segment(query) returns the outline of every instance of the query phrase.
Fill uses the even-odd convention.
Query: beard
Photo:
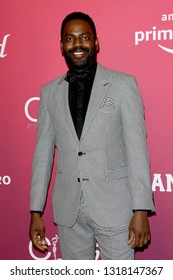
[[[76,71],[80,71],[81,72],[88,68],[90,65],[96,62],[97,52],[95,45],[91,50],[87,48],[81,47],[77,47],[72,49],[67,52],[64,51],[64,57],[67,65],[69,69]],[[72,54],[76,51],[81,51],[85,52],[86,56],[86,58],[82,59],[74,59],[72,56]]]

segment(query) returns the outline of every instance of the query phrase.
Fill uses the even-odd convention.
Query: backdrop
[[[173,174],[173,147],[172,143],[173,133],[172,127],[173,123],[173,84],[172,80],[173,66],[173,4],[171,0],[108,0],[104,1],[96,0],[1,0],[0,17],[0,60],[1,100],[0,104],[1,124],[0,149],[0,259],[35,259],[39,258],[52,259],[60,259],[59,242],[56,227],[52,221],[51,192],[54,179],[54,170],[44,218],[47,228],[46,234],[49,245],[49,252],[45,254],[39,253],[32,248],[28,235],[30,218],[29,209],[29,197],[31,177],[31,167],[36,138],[36,126],[40,89],[42,85],[62,74],[67,70],[64,60],[61,55],[59,45],[60,37],[59,32],[62,20],[69,13],[75,11],[82,11],[89,14],[94,20],[97,28],[101,48],[98,60],[101,64],[115,70],[122,71],[136,76],[141,90],[145,105],[146,122],[148,138],[147,138],[151,159],[152,185],[157,213],[154,217],[150,218],[152,237],[151,245],[145,250],[136,252],[136,259],[173,259],[173,208],[172,204]],[[96,259],[100,258],[98,248],[96,254]]]

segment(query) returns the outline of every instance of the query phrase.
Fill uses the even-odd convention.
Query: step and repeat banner
[[[151,161],[152,186],[157,214],[150,219],[152,237],[151,244],[144,250],[136,251],[136,260],[160,260],[173,259],[173,139],[173,1],[169,0],[73,0],[1,0],[0,13],[0,90],[1,97],[0,104],[1,125],[0,144],[0,260],[4,260],[61,259],[58,234],[53,222],[51,202],[51,192],[54,179],[54,168],[44,218],[46,225],[46,235],[50,250],[45,254],[37,252],[32,246],[29,239],[29,224],[30,220],[29,207],[29,195],[30,191],[32,158],[36,140],[36,125],[40,90],[42,85],[64,73],[67,69],[59,48],[61,22],[67,14],[76,11],[81,11],[89,14],[95,22],[100,43],[100,52],[97,60],[106,67],[134,75],[138,81],[145,105],[145,114],[147,130],[147,138]],[[99,259],[99,249],[96,247],[96,259]]]

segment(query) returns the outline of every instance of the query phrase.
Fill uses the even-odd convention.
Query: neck
[[[80,74],[86,72],[84,71],[88,71],[88,69],[90,69],[94,64],[95,66],[97,62],[95,61],[91,63],[85,67],[81,69],[72,67],[69,67],[69,71],[71,72],[75,72],[77,75],[77,73]]]

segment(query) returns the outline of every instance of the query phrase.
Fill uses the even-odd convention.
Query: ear
[[[60,48],[62,55],[64,55],[63,46],[63,44],[61,40],[60,43]]]
[[[96,38],[95,41],[96,51],[99,52],[100,48],[98,38]]]

